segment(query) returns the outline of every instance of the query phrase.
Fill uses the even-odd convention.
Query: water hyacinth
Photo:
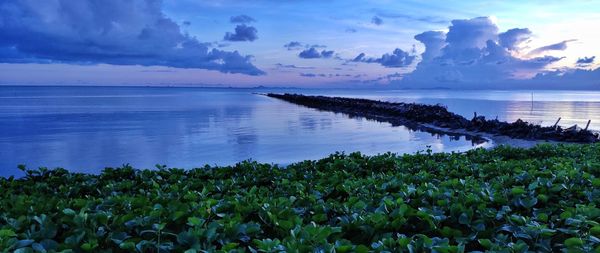
[[[600,144],[584,145],[541,145],[531,149],[521,149],[502,146],[491,150],[478,149],[462,153],[436,153],[424,152],[411,155],[384,154],[375,156],[335,153],[321,160],[300,162],[285,167],[248,161],[229,167],[209,167],[187,170],[159,166],[154,170],[138,170],[126,165],[120,168],[108,168],[98,175],[71,173],[63,169],[24,169],[25,177],[0,179],[0,247],[3,252],[434,252],[460,252],[481,251],[504,252],[600,252]]]

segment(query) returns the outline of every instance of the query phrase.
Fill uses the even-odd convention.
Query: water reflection
[[[143,168],[152,168],[157,164],[188,168],[212,164],[226,165],[247,159],[285,164],[306,159],[317,159],[337,151],[353,152],[358,150],[369,155],[391,151],[401,153],[423,150],[430,146],[433,151],[458,151],[470,149],[473,145],[469,140],[459,137],[441,137],[403,127],[394,127],[390,124],[305,108],[262,96],[254,95],[248,90],[162,88],[52,87],[0,87],[0,171],[0,175],[20,174],[16,169],[16,164],[26,164],[30,166],[64,167],[74,171],[95,172],[106,166],[117,166],[126,163]]]

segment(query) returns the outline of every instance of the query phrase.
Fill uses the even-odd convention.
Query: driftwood
[[[559,117],[553,126],[553,128],[556,128],[561,119],[561,117]]]
[[[600,141],[598,134],[584,129],[562,129],[558,124],[560,117],[554,126],[546,127],[529,123],[519,119],[513,123],[503,122],[496,120],[486,120],[484,116],[478,116],[475,112],[473,119],[469,120],[457,114],[450,112],[443,105],[429,105],[413,103],[396,103],[362,99],[319,96],[308,96],[296,94],[278,94],[270,93],[266,96],[280,99],[289,102],[322,110],[344,113],[353,116],[365,117],[386,122],[400,122],[407,125],[427,124],[446,129],[462,129],[474,132],[483,132],[491,134],[508,136],[514,138],[532,140],[547,140],[567,142],[592,143]]]
[[[588,120],[588,121],[585,128],[583,129],[587,131],[589,126],[591,122],[591,120]]]

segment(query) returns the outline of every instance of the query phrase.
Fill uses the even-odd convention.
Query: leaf
[[[17,235],[13,230],[7,229],[1,229],[0,232],[0,238],[16,237]]]
[[[514,195],[521,195],[526,193],[526,190],[521,186],[516,186],[518,187],[514,187],[511,189],[511,193]]]
[[[31,248],[27,247],[28,248],[19,248],[12,252],[15,253],[32,253],[35,251]]]
[[[202,226],[200,225],[204,224],[204,220],[197,217],[190,217],[187,219],[188,223],[187,224],[191,226]]]
[[[491,249],[493,244],[492,244],[491,240],[487,239],[479,239],[478,241],[483,247],[487,249]]]
[[[119,244],[119,248],[129,250],[134,250],[136,246],[137,245],[133,242],[123,242]]]
[[[359,245],[354,249],[356,253],[367,253],[369,252],[369,248],[364,245]]]
[[[65,209],[63,209],[63,214],[67,215],[68,216],[75,216],[77,214],[73,209],[67,208]]]
[[[584,243],[582,239],[574,237],[570,238],[569,238],[564,241],[564,245],[568,248],[572,248],[579,247],[583,246]]]
[[[463,213],[459,216],[459,220],[458,218],[460,224],[466,225],[470,225],[470,220],[469,216],[465,213]]]
[[[24,239],[26,240],[21,240],[17,241],[16,245],[15,243],[15,248],[21,248],[29,246],[36,241],[29,239]]]
[[[529,197],[527,198],[523,198],[519,199],[519,204],[524,207],[528,209],[530,209],[536,205],[538,201],[538,199],[533,197]]]
[[[49,239],[45,239],[40,242],[40,243],[45,249],[50,251],[51,250],[55,250],[59,247],[59,243],[53,240]]]
[[[85,251],[91,251],[95,249],[97,246],[98,248],[98,244],[94,242],[88,242],[86,243],[85,243],[81,245],[81,249]]]
[[[33,249],[34,250],[41,253],[45,253],[47,252],[43,245],[38,243],[33,243],[31,246]]]
[[[590,234],[597,237],[600,237],[600,226],[595,226],[590,229]]]

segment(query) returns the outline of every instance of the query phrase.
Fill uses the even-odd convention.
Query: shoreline
[[[528,140],[522,139],[512,138],[508,136],[499,135],[495,135],[486,133],[469,131],[464,129],[450,129],[437,127],[432,125],[424,124],[425,127],[445,132],[447,131],[455,134],[459,134],[465,136],[473,136],[484,139],[488,145],[482,146],[483,148],[488,149],[492,149],[501,145],[508,145],[513,147],[522,148],[531,148],[537,145],[542,144],[570,144],[570,142],[564,142],[544,140]]]

